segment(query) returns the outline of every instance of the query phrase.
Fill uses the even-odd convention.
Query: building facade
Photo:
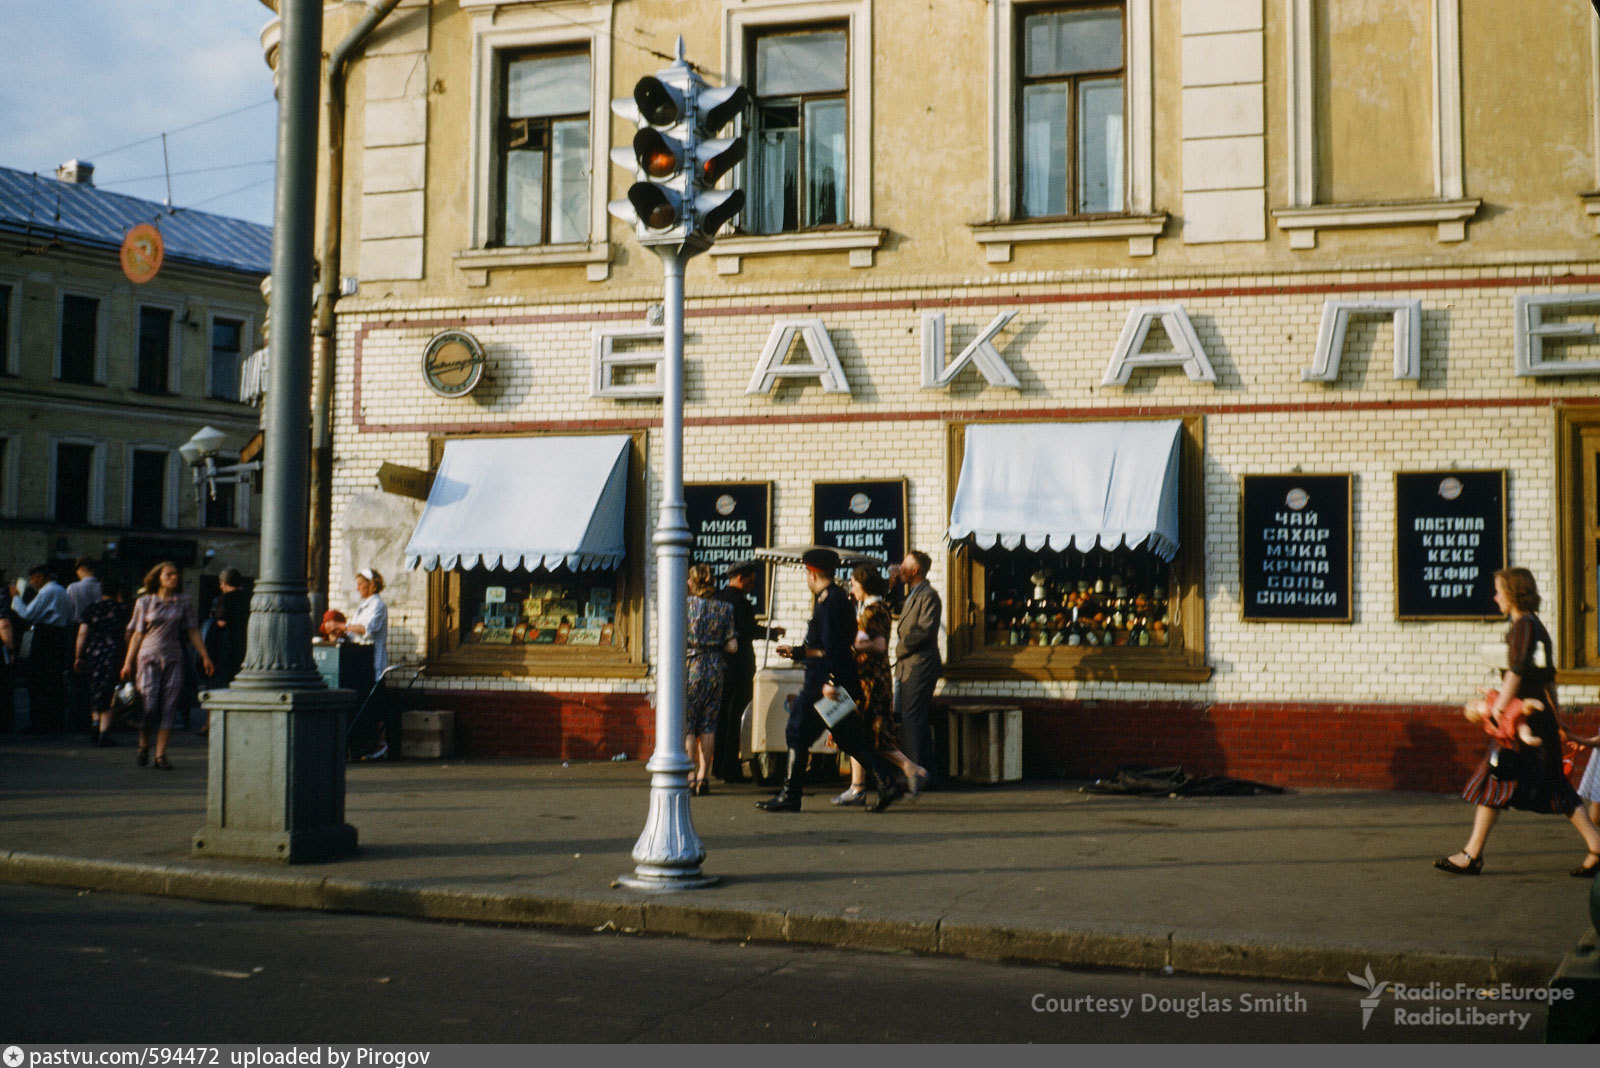
[[[134,585],[150,565],[170,558],[189,570],[184,579],[190,593],[213,592],[216,572],[229,565],[253,576],[258,562],[258,524],[249,483],[220,485],[215,498],[200,495],[178,448],[207,424],[225,433],[223,463],[236,456],[258,432],[258,412],[241,400],[241,369],[257,345],[266,306],[260,287],[269,268],[270,228],[239,220],[165,206],[93,187],[91,165],[73,162],[55,178],[0,168],[0,531],[0,565],[12,580],[45,563],[71,582],[74,560],[87,555]],[[162,257],[153,277],[135,284],[125,272],[121,250],[127,232],[146,223],[161,235]]]
[[[425,664],[429,704],[455,709],[467,752],[604,757],[653,745],[653,528],[659,496],[659,264],[605,208],[633,178],[607,158],[636,132],[609,105],[671,59],[677,34],[711,81],[746,85],[745,213],[687,272],[685,477],[706,494],[699,553],[720,560],[763,543],[927,550],[946,606],[944,703],[999,701],[1024,709],[1024,764],[1033,773],[1088,775],[1138,761],[1300,784],[1452,789],[1482,747],[1458,709],[1481,681],[1505,626],[1491,605],[1494,568],[1526,565],[1539,578],[1570,712],[1600,697],[1596,512],[1600,174],[1600,33],[1587,6],[1441,0],[1131,0],[1077,3],[874,0],[401,1],[348,70],[339,203],[342,290],[333,337],[332,601],[354,603],[354,571],[376,565],[389,579],[391,659]],[[441,505],[379,488],[383,463],[429,471],[482,510],[449,528]],[[610,549],[550,539],[553,526],[611,510],[619,527]],[[793,630],[808,612],[799,582],[777,583],[768,611]],[[365,9],[329,4],[326,39],[338,43]]]

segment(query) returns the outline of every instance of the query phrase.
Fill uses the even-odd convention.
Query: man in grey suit
[[[900,725],[901,748],[909,759],[937,776],[930,715],[935,686],[943,668],[938,636],[942,615],[942,599],[927,580],[932,561],[925,552],[912,549],[901,563],[898,573],[906,591],[897,631],[894,706]]]

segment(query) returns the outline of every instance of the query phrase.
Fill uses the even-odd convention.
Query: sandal
[[[140,746],[137,751],[136,758],[136,764],[139,766],[147,766],[150,760],[150,751],[148,746]]]
[[[155,757],[152,765],[155,769],[164,770],[172,770],[173,766],[166,755],[163,754]]]
[[[1571,877],[1583,879],[1594,879],[1600,871],[1600,853],[1591,852],[1586,855],[1585,863],[1574,869],[1569,873]]]
[[[709,782],[707,778],[699,778],[693,791],[696,796],[706,796],[710,794],[709,786]]]
[[[1482,853],[1474,857],[1463,850],[1460,854],[1468,858],[1468,863],[1464,865],[1457,865],[1450,856],[1439,858],[1433,863],[1436,869],[1454,874],[1471,875],[1477,875],[1481,873],[1483,862]]]

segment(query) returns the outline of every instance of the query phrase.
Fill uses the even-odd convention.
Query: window
[[[72,524],[88,524],[91,520],[96,461],[96,450],[94,445],[74,443],[57,443],[55,447],[54,484],[54,506],[53,517],[56,522]]]
[[[58,379],[64,382],[87,384],[95,384],[98,347],[98,329],[99,301],[93,298],[64,293],[61,299],[59,337]]]
[[[500,97],[502,104],[497,142],[500,164],[496,243],[507,247],[582,242],[590,236],[590,56],[586,53],[519,55],[505,60]]]
[[[616,571],[489,570],[474,569],[460,574],[460,606],[458,632],[451,637],[457,644],[490,646],[543,645],[614,648],[621,645],[625,636],[616,634],[620,573]]]
[[[136,390],[149,393],[169,393],[169,374],[173,313],[170,309],[142,306],[138,310]]]
[[[0,374],[16,374],[11,361],[11,344],[12,324],[14,316],[13,307],[14,286],[0,282]]]
[[[240,374],[242,365],[244,338],[244,323],[239,320],[218,317],[213,320],[211,331],[210,378],[209,393],[211,397],[228,400],[238,400],[240,396]]]
[[[243,525],[239,519],[239,484],[234,482],[219,482],[214,485],[214,496],[203,490],[200,499],[200,516],[201,526],[207,528],[237,528]],[[231,465],[238,462],[238,456],[223,454],[215,459],[219,467]]]
[[[744,226],[754,233],[767,234],[849,224],[848,31],[843,27],[790,32],[763,33],[753,38],[754,86],[748,182],[752,197],[743,215]]]
[[[1559,610],[1560,630],[1555,636],[1558,667],[1585,673],[1572,681],[1591,682],[1600,671],[1600,415],[1577,408],[1557,408],[1559,438],[1560,518],[1562,530],[1557,568],[1560,581],[1551,593],[1561,599]],[[1555,615],[1547,604],[1546,616]]]
[[[1124,212],[1124,77],[1123,15],[1120,6],[1023,13],[1019,44],[1019,133],[1017,139],[1020,216],[1032,218]]]
[[[128,513],[131,528],[151,529],[163,526],[167,511],[167,477],[170,464],[168,454],[164,451],[137,449],[132,452],[130,473]]]

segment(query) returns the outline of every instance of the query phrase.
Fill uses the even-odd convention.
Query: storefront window
[[[460,576],[460,646],[496,647],[529,646],[616,647],[624,643],[617,631],[620,575],[612,570],[576,573],[566,571],[474,570]]]
[[[986,574],[985,604],[981,643],[986,646],[1167,647],[1170,641],[1168,613],[1171,600],[1171,567],[1146,549],[1092,550],[1086,554],[1070,549],[1063,552],[995,549],[975,553]]]

